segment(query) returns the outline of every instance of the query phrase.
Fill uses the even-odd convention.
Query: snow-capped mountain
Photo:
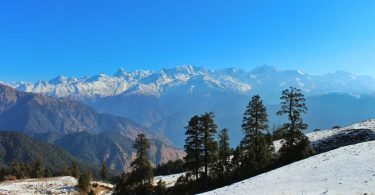
[[[156,71],[144,70],[127,71],[121,67],[114,75],[99,74],[89,77],[79,78],[60,76],[48,81],[39,81],[35,83],[7,83],[22,91],[40,93],[50,96],[59,97],[70,97],[88,104],[100,112],[126,117],[158,133],[163,134],[179,146],[183,146],[185,126],[190,117],[196,114],[201,114],[205,112],[214,112],[216,116],[216,121],[221,128],[229,128],[232,143],[237,143],[242,138],[241,127],[242,114],[251,95],[259,94],[267,106],[271,124],[279,124],[283,122],[281,118],[277,118],[275,114],[279,108],[278,104],[281,91],[292,85],[302,89],[305,95],[315,97],[307,98],[308,114],[306,118],[311,130],[315,128],[327,128],[336,125],[343,125],[368,118],[375,117],[372,110],[375,106],[375,96],[369,95],[364,95],[375,91],[375,79],[368,76],[357,76],[343,71],[318,76],[310,75],[300,70],[281,70],[274,67],[265,65],[257,67],[251,71],[235,68],[226,68],[211,70],[204,67],[196,67],[189,65],[185,65]],[[337,95],[329,95],[332,91]]]
[[[47,95],[59,97],[71,96],[81,98],[93,98],[111,96],[122,94],[137,94],[158,96],[159,97],[171,93],[179,93],[186,94],[207,92],[207,90],[226,91],[244,94],[257,93],[261,91],[269,91],[270,95],[275,90],[278,94],[280,90],[290,86],[295,86],[303,89],[306,93],[319,94],[335,91],[359,93],[375,91],[375,79],[367,76],[356,76],[346,72],[339,72],[317,76],[310,75],[300,70],[280,70],[274,67],[265,65],[257,67],[250,71],[233,68],[210,70],[204,67],[196,67],[189,65],[185,65],[167,69],[162,69],[158,71],[143,70],[127,71],[121,67],[114,75],[99,74],[89,77],[78,78],[72,77],[59,76],[48,81],[39,81],[35,83],[9,83],[21,91],[41,93]]]

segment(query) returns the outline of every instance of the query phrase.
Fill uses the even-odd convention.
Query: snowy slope
[[[179,177],[185,175],[185,173],[178,173],[180,174],[175,174],[163,176],[158,176],[154,177],[154,183],[152,184],[157,185],[157,183],[161,180],[165,182],[167,187],[173,187],[174,185],[177,181]]]
[[[313,147],[317,147],[336,148],[338,147],[357,143],[367,141],[375,140],[375,119],[370,119],[345,127],[337,128],[321,130],[320,131],[307,133],[306,135],[309,139]],[[278,151],[281,146],[281,141],[274,141],[275,150]]]
[[[77,181],[74,177],[66,176],[64,177],[49,178],[35,179],[28,179],[16,181],[9,181],[0,183],[0,194],[24,195],[31,194],[37,195],[38,194],[78,194],[78,191],[76,189]],[[90,184],[102,187],[99,192],[98,190],[98,194],[104,195],[105,194],[112,194],[112,190],[114,186],[110,184],[102,182],[94,181]]]
[[[328,144],[333,144],[333,140],[338,140],[341,136],[354,133],[359,134],[359,132],[363,132],[363,130],[369,130],[375,133],[375,119],[368,119],[370,120],[363,121],[359,123],[354,124],[347,127],[331,129],[323,130],[317,132],[313,132],[306,134],[308,138],[309,138],[313,145],[319,145],[320,143],[321,142],[326,141],[331,142]],[[154,185],[156,185],[159,180],[162,180],[166,182],[167,186],[168,187],[172,187],[176,182],[179,177],[185,174],[186,173],[180,173],[178,174],[168,175],[164,176],[160,176],[154,177]],[[281,146],[281,145],[280,141],[276,141],[274,142],[275,150],[278,151]],[[375,137],[368,137],[369,140],[373,139],[374,141]],[[362,140],[358,140],[361,141],[366,141],[366,139]]]
[[[208,195],[213,194],[233,194],[231,195],[250,194],[364,194],[366,193],[371,194],[375,193],[375,141],[372,141],[344,147],[311,157],[260,175],[210,192],[204,193]]]
[[[346,127],[330,129],[313,132],[306,134],[310,140],[310,141],[314,142],[325,139],[331,137],[333,137],[346,132],[347,133],[354,130],[355,131],[366,129],[370,130],[374,132],[375,132],[375,119],[368,119],[370,120],[363,121],[359,123],[354,124]]]
[[[0,183],[0,194],[76,194],[75,185],[77,184],[77,180],[72,177],[57,177],[59,178],[37,179],[31,179],[16,181],[4,182]]]

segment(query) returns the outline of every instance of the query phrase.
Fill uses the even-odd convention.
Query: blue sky
[[[61,74],[72,76],[94,75],[100,72],[111,74],[121,66],[128,70],[139,69],[157,69],[184,64],[189,64],[211,68],[230,67],[237,67],[249,70],[261,64],[273,65],[282,69],[302,69],[308,73],[315,74],[344,70],[359,74],[367,74],[375,76],[375,0],[261,0],[257,1],[225,0],[195,0],[183,1],[173,0],[167,1],[143,0],[99,1],[53,0],[37,1],[6,0],[0,2],[0,80],[10,81],[48,79]]]

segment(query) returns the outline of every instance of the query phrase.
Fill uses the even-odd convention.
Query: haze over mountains
[[[30,83],[16,82],[11,85],[22,91],[40,93],[51,96],[61,97],[72,96],[78,98],[94,98],[119,95],[150,95],[159,97],[174,94],[197,94],[208,93],[213,91],[230,92],[245,94],[252,94],[267,91],[270,95],[292,85],[301,88],[309,95],[317,95],[329,92],[366,93],[370,91],[375,91],[375,78],[368,76],[360,76],[354,75],[348,72],[340,71],[317,76],[307,74],[300,70],[280,70],[272,66],[264,65],[257,67],[250,71],[234,68],[227,68],[211,70],[204,67],[196,67],[189,65],[184,65],[168,69],[165,68],[158,71],[142,70],[127,71],[121,67],[113,76],[102,74],[80,78],[61,76],[55,78],[48,81],[39,81],[35,83]],[[265,96],[268,103],[274,103],[279,99]]]
[[[8,84],[22,91],[40,93],[48,96],[59,97],[69,97],[80,101],[91,106],[100,112],[126,117],[150,129],[150,131],[158,135],[164,135],[177,145],[182,146],[184,138],[184,127],[192,115],[211,111],[215,112],[217,122],[220,128],[229,127],[231,135],[232,143],[237,143],[242,136],[240,126],[243,112],[251,96],[255,94],[260,94],[268,108],[271,124],[279,124],[283,119],[274,115],[277,110],[281,91],[291,86],[301,88],[307,97],[307,105],[310,109],[305,118],[310,126],[309,130],[316,128],[327,128],[336,125],[346,125],[359,120],[374,117],[372,110],[375,109],[375,96],[371,94],[375,91],[375,78],[368,76],[358,76],[347,72],[339,71],[322,75],[310,75],[299,70],[280,70],[271,66],[263,65],[249,71],[233,68],[210,70],[204,67],[196,67],[188,65],[156,71],[144,70],[127,71],[121,68],[112,76],[100,74],[89,77],[79,78],[60,76],[48,81],[39,81],[35,83],[16,83]]]
[[[104,160],[110,168],[118,171],[122,171],[129,167],[131,162],[134,157],[134,152],[132,148],[133,141],[138,134],[142,133],[152,140],[150,144],[153,151],[150,159],[155,164],[181,158],[184,153],[179,149],[170,146],[170,141],[163,136],[152,132],[145,127],[139,125],[131,120],[121,117],[108,114],[100,114],[90,107],[77,101],[66,98],[61,98],[49,97],[39,94],[18,91],[10,87],[0,84],[0,130],[4,130],[20,132],[28,135],[35,139],[46,141],[61,147],[76,157],[98,165]]]

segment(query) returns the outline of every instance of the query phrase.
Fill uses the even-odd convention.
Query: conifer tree
[[[225,128],[220,131],[218,135],[219,139],[218,144],[218,159],[216,163],[215,164],[214,171],[216,178],[221,184],[225,182],[226,180],[226,174],[230,172],[231,171],[230,162],[230,156],[232,152],[229,144],[229,140],[228,129]]]
[[[200,174],[199,170],[203,165],[203,157],[202,153],[203,151],[202,132],[200,129],[200,118],[197,114],[190,119],[186,128],[186,132],[185,135],[187,136],[185,140],[185,145],[184,147],[186,155],[184,158],[185,164],[185,168],[187,169],[188,173],[194,175],[196,181],[199,177],[199,173]]]
[[[107,180],[107,169],[105,161],[103,159],[101,166],[101,170],[100,174],[101,178],[103,181]]]
[[[132,163],[131,165],[133,169],[133,177],[135,182],[138,183],[143,186],[147,184],[151,184],[152,182],[153,176],[152,167],[150,162],[148,158],[148,154],[150,146],[149,143],[144,134],[139,134],[136,139],[134,145],[133,143],[133,147],[136,151],[136,158]]]
[[[307,108],[305,104],[305,99],[300,89],[291,87],[282,92],[282,96],[280,97],[281,103],[281,107],[277,114],[280,115],[287,115],[289,121],[283,125],[284,132],[283,135],[283,144],[280,150],[281,161],[287,163],[307,157],[314,152],[310,146],[308,138],[301,132],[307,128],[307,124],[304,123],[301,114],[307,112]]]
[[[16,179],[20,179],[23,178],[26,174],[26,172],[25,174],[23,168],[21,164],[18,160],[14,159],[11,162],[11,174],[12,174],[18,178]]]
[[[40,178],[44,176],[44,168],[43,164],[40,159],[35,160],[32,164],[32,168],[31,175],[32,178]]]
[[[77,186],[81,192],[87,193],[90,192],[91,178],[91,174],[89,172],[85,172],[85,173],[79,176],[78,182]]]
[[[118,181],[114,190],[115,192],[115,194],[130,194],[131,190],[131,186],[129,186],[129,175],[131,174],[123,172],[119,180]]]
[[[72,177],[79,178],[80,174],[80,172],[76,161],[72,161],[71,165],[69,169],[70,170],[70,174]]]
[[[244,174],[242,168],[243,168],[242,164],[244,157],[244,149],[242,148],[242,144],[240,144],[234,149],[233,153],[233,157],[231,161],[232,176],[235,181],[241,179]]]
[[[217,157],[217,143],[214,138],[215,133],[216,135],[217,129],[216,131],[217,126],[214,121],[214,115],[211,111],[210,113],[205,113],[200,116],[196,115],[191,118],[187,127],[185,145],[185,150],[186,154],[185,159],[185,165],[188,173],[194,175],[197,181],[200,175],[201,175],[207,184],[208,178],[208,169],[213,166],[216,161]],[[199,170],[203,167],[203,171]]]
[[[216,162],[217,158],[217,143],[214,138],[214,136],[217,132],[216,127],[217,129],[217,126],[214,121],[214,115],[211,111],[210,113],[206,113],[202,115],[201,116],[201,123],[200,127],[203,134],[203,151],[204,163],[203,161],[204,171],[203,176],[207,183],[208,175],[208,168],[210,167]]]
[[[166,182],[162,180],[159,180],[156,187],[155,186],[155,191],[156,195],[165,195],[167,191]]]
[[[270,163],[272,156],[273,149],[273,145],[272,140],[267,139],[266,134],[267,129],[268,131],[268,116],[266,112],[266,108],[263,103],[259,95],[254,95],[248,105],[244,114],[242,125],[244,136],[243,140],[241,142],[243,150],[244,148],[245,155],[242,161],[242,165],[247,174],[254,174],[262,169]]]
[[[136,151],[136,158],[131,164],[132,170],[131,174],[123,173],[119,181],[116,186],[115,190],[117,194],[153,194],[153,187],[152,183],[153,179],[153,173],[152,169],[151,164],[148,158],[148,154],[150,146],[149,143],[144,134],[139,134],[134,142],[133,147]]]

